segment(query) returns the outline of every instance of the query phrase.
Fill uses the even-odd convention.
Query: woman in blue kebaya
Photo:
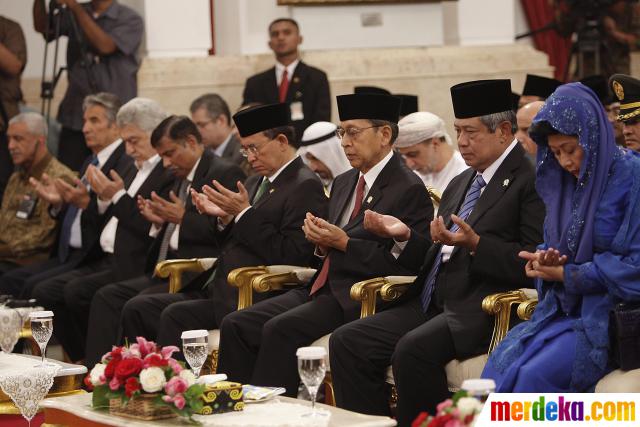
[[[530,130],[531,136],[538,146],[536,187],[547,208],[544,229],[544,243],[535,254],[523,252],[519,255],[527,260],[527,276],[535,278],[539,301],[531,320],[515,326],[491,355],[482,377],[495,379],[498,392],[580,392],[593,390],[598,380],[614,368],[608,356],[610,339],[608,334],[609,312],[619,302],[640,300],[640,158],[630,151],[616,146],[614,134],[606,113],[595,94],[579,82],[558,87],[535,118]]]

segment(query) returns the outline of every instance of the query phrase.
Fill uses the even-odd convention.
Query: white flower
[[[92,385],[95,386],[101,385],[105,384],[105,380],[104,373],[106,366],[106,365],[101,363],[97,363],[91,371],[90,374],[90,380]]]
[[[185,369],[180,372],[179,377],[185,380],[187,383],[189,387],[194,384],[195,384],[196,380],[196,378],[192,371],[187,369]]]
[[[481,411],[482,407],[481,402],[477,399],[472,397],[461,397],[457,402],[456,406],[460,412],[461,419],[469,415],[474,414]]]
[[[166,383],[165,373],[161,368],[157,367],[151,367],[142,370],[140,374],[140,381],[142,388],[145,392],[152,393],[160,391]]]

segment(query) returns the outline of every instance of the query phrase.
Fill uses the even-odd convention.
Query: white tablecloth
[[[321,425],[333,427],[392,427],[396,425],[395,421],[386,417],[364,415],[320,404],[316,405],[319,410],[329,412],[331,416],[323,422],[314,423],[300,417],[302,413],[310,412],[310,402],[284,397],[279,397],[267,402],[248,404],[242,412],[229,413],[194,417],[205,426],[240,426],[245,427],[262,426],[316,426]],[[53,408],[71,413],[86,420],[90,420],[110,426],[144,427],[155,426],[184,426],[184,422],[179,419],[164,420],[153,422],[137,421],[109,415],[107,411],[98,411],[91,409],[91,394],[81,394],[45,399],[40,406],[46,408]]]
[[[0,349],[7,353],[11,353],[15,345],[19,338],[19,335],[25,322],[28,318],[30,312],[42,310],[42,307],[9,308],[5,307],[0,307]]]

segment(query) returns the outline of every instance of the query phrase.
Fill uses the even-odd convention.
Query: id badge
[[[22,219],[30,219],[35,209],[35,207],[37,202],[37,198],[29,194],[25,194],[22,199],[16,213],[16,217]]]
[[[290,107],[291,119],[292,121],[296,121],[303,120],[304,116],[302,102],[298,101],[290,103]]]

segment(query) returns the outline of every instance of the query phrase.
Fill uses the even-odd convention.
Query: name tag
[[[36,206],[37,202],[37,198],[32,196],[33,195],[26,194],[21,201],[16,213],[16,217],[22,219],[28,219],[32,216]]]
[[[291,119],[292,121],[296,121],[303,120],[304,116],[302,102],[298,101],[290,103],[290,107]]]

